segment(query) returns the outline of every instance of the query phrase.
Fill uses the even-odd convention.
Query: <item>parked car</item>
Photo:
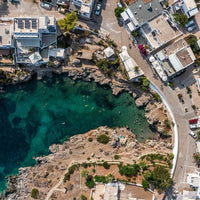
[[[65,14],[66,13],[66,9],[61,7],[59,7],[58,10],[60,13]]]
[[[97,16],[100,15],[101,9],[101,4],[97,4],[97,8],[95,13]]]
[[[184,26],[187,28],[193,25],[194,24],[195,24],[194,20],[192,20],[188,21],[188,23]]]
[[[189,33],[190,32],[191,32],[197,28],[197,25],[195,24],[191,26],[187,29]]]
[[[195,139],[197,139],[197,135],[192,131],[190,129],[189,134],[190,135]]]
[[[52,7],[49,3],[43,2],[40,4],[41,7],[45,9],[50,10],[52,9]]]

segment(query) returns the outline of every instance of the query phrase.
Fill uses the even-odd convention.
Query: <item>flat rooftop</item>
[[[151,192],[147,191],[144,190],[144,188],[136,186],[126,184],[124,188],[124,189],[121,190],[119,194],[119,199],[122,200],[134,199],[137,200],[152,200],[153,198],[153,194]]]
[[[145,22],[150,20],[163,12],[163,9],[160,3],[159,4],[159,0],[137,0],[133,2],[133,3],[128,6],[139,23],[140,24],[144,23]]]
[[[183,39],[181,39],[168,46],[163,49],[162,52],[165,56],[168,56],[174,53],[175,52],[176,52],[180,49],[181,49],[186,46],[187,46],[187,44],[185,40]]]
[[[181,50],[176,53],[176,55],[179,60],[183,66],[184,67],[188,66],[189,65],[193,62],[193,58],[192,60],[191,55],[188,49],[189,48],[185,48]]]
[[[3,22],[5,21],[0,21],[0,46],[7,45],[11,45],[11,30],[12,22],[10,21],[6,22],[8,21]]]
[[[147,38],[154,48],[156,48],[165,43],[178,36],[180,33],[179,31],[172,28],[166,20],[166,19],[162,14],[158,16],[150,21],[149,22],[148,24],[149,28],[144,26],[142,26],[142,28],[144,27],[144,29],[143,29],[146,34]]]
[[[37,33],[38,31],[38,25],[39,23],[37,18],[14,18],[14,32],[27,33]]]

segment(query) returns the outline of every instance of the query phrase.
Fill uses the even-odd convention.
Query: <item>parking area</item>
[[[38,0],[20,0],[19,3],[10,2],[10,1],[5,2],[1,1],[0,4],[0,17],[19,17],[32,16],[51,15],[56,17],[56,19],[64,18],[63,17],[63,15],[58,12],[55,8],[56,7],[52,7],[52,10],[47,10],[43,8],[41,8],[40,3],[42,3]]]
[[[117,6],[117,0],[106,0],[101,3],[102,5],[102,11],[100,15],[101,16],[95,17],[100,27],[100,31],[107,35],[109,34],[112,35],[112,39],[113,39],[118,42],[122,41],[121,40],[121,32],[124,31],[124,27],[120,27],[114,13],[114,10]]]

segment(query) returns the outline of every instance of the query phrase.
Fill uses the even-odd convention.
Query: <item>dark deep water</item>
[[[42,81],[33,80],[22,85],[9,86],[5,89],[6,93],[0,95],[0,192],[6,188],[5,177],[10,174],[17,173],[18,167],[27,166],[34,164],[32,157],[41,155],[48,154],[48,147],[53,143],[61,142],[68,137],[77,134],[84,133],[92,129],[105,125],[112,127],[121,127],[127,125],[137,136],[141,135],[145,138],[151,137],[153,133],[149,128],[144,115],[144,110],[139,109],[135,106],[134,99],[127,93],[123,93],[116,97],[112,95],[111,89],[100,86],[93,82],[74,81],[68,78],[64,75],[56,75],[52,80],[47,79]]]

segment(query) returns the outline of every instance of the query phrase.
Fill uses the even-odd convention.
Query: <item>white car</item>
[[[41,7],[45,9],[50,10],[52,9],[52,7],[49,3],[43,2],[40,4]]]
[[[100,15],[101,9],[101,4],[97,4],[97,8],[95,13],[97,16]]]
[[[189,135],[190,135],[195,139],[197,139],[197,135],[192,131],[189,131]]]

